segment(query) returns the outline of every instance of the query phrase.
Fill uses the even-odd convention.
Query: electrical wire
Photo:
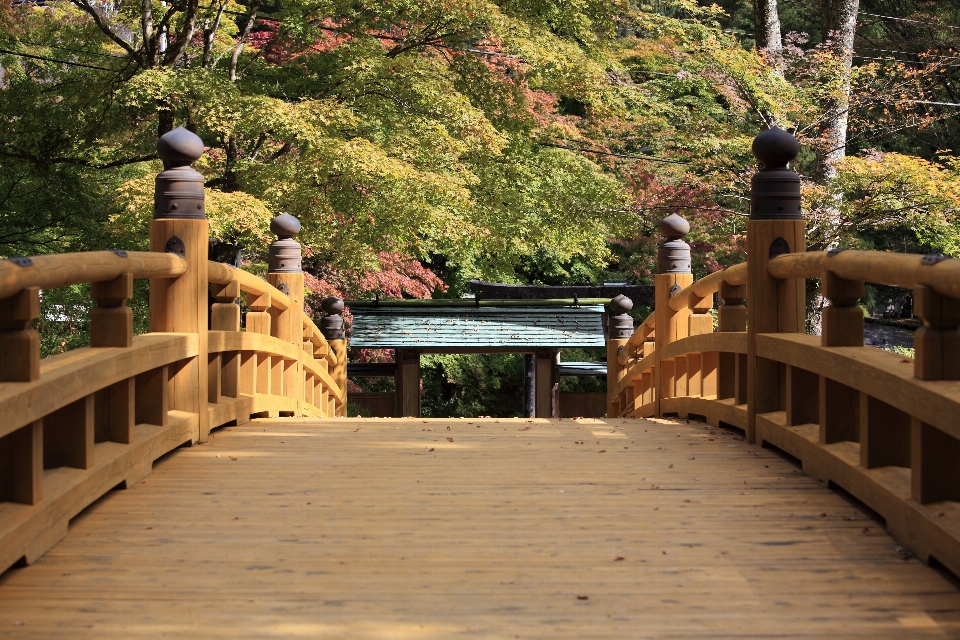
[[[919,20],[900,17],[877,14],[860,11],[858,14],[890,20],[900,21],[926,25],[955,30],[960,30],[960,26],[951,25],[947,25],[940,23]]]
[[[113,69],[81,63],[34,55],[1,48],[0,49],[0,53],[4,53],[20,57],[28,58],[74,66],[110,72],[117,72]]]

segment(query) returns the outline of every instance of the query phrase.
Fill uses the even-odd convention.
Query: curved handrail
[[[285,294],[265,280],[249,272],[235,268],[227,264],[208,261],[208,281],[215,284],[227,284],[235,279],[238,283],[241,291],[254,294],[259,296],[268,294],[270,298],[270,303],[272,307],[282,310],[288,309],[292,305],[289,296]]]
[[[669,300],[668,304],[672,310],[677,311],[687,307],[696,302],[693,298],[702,299],[718,291],[721,282],[734,286],[740,286],[746,284],[747,278],[747,263],[741,263],[710,274],[688,286]]]
[[[640,346],[655,329],[655,312],[651,312],[651,314],[639,325],[623,347],[617,352],[617,362],[623,366],[636,359],[637,351]]]
[[[799,278],[818,278],[828,271],[843,279],[903,287],[928,286],[943,295],[960,298],[960,260],[948,258],[932,260],[926,256],[873,251],[844,250],[832,252],[827,251],[785,254],[769,261],[767,265],[768,274],[778,279]]]
[[[337,356],[333,349],[330,348],[327,341],[311,317],[303,312],[302,317],[304,324],[311,329],[311,336],[310,341],[314,346],[325,350],[324,359],[331,365],[337,365]]]
[[[129,272],[135,279],[152,278],[175,278],[187,272],[187,260],[171,253],[107,251],[94,251],[65,254],[54,254],[18,259],[28,261],[22,266],[10,259],[0,261],[0,299],[12,296],[27,288],[49,289],[79,284],[112,280]]]

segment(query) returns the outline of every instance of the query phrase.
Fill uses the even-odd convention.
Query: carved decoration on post
[[[161,137],[157,146],[158,154],[163,162],[165,170],[156,176],[154,219],[172,218],[179,219],[189,218],[198,219],[205,219],[204,189],[204,177],[189,165],[201,157],[204,151],[203,141],[193,133],[182,127],[178,127]]]
[[[633,319],[628,313],[633,307],[633,303],[631,299],[621,294],[611,300],[609,307],[610,313],[608,317],[608,340],[614,340],[629,339],[634,330]]]

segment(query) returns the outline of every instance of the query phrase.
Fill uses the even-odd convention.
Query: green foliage
[[[524,362],[521,354],[499,354],[485,355],[467,354],[463,355],[425,355],[421,357],[421,375],[422,385],[421,412],[424,417],[475,417],[481,415],[489,415],[493,417],[523,417]]]

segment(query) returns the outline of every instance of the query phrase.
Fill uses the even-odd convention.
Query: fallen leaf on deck
[[[521,431],[526,431],[531,429],[531,427],[529,426],[524,427],[517,430]]]
[[[450,442],[454,442],[454,438],[450,437],[449,437],[446,439]]]
[[[674,468],[674,466],[675,465],[672,464],[668,465],[668,468]]]
[[[425,447],[426,451],[431,452],[435,450],[435,448],[426,448]]]
[[[578,595],[576,596],[578,600],[588,600],[589,598],[589,596],[583,595]]]
[[[353,432],[357,432],[361,429],[358,427],[358,429],[353,430]]]
[[[604,450],[599,450],[598,453],[602,453],[606,451]]]
[[[614,560],[615,561],[622,561],[626,559],[622,556],[616,556]]]
[[[229,456],[231,460],[235,461],[239,459],[238,458],[233,456]]]

